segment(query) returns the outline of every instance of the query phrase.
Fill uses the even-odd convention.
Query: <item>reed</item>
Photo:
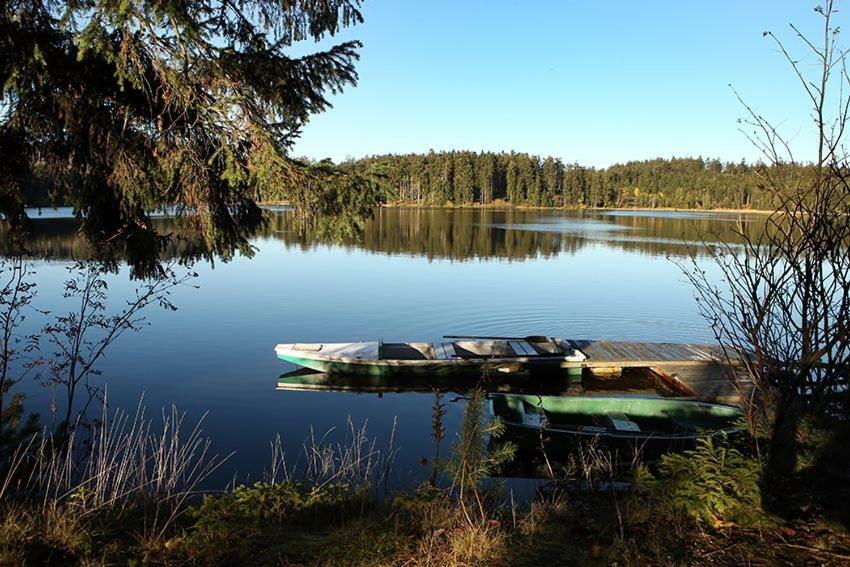
[[[92,427],[74,426],[68,436],[58,436],[45,429],[33,436],[13,453],[0,487],[0,500],[33,502],[44,517],[64,508],[79,520],[101,513],[120,519],[128,510],[143,511],[144,531],[152,535],[161,535],[185,509],[189,498],[198,491],[199,486],[229,458],[210,453],[210,441],[202,432],[203,416],[194,424],[187,423],[186,415],[173,407],[161,413],[161,422],[154,428],[154,420],[146,418],[146,408],[141,400],[133,414],[120,409],[111,412],[105,396],[100,421]]]
[[[265,481],[271,485],[301,481],[317,489],[321,489],[332,484],[344,484],[352,490],[378,494],[388,488],[397,452],[395,445],[397,418],[394,419],[385,448],[379,447],[376,438],[370,438],[366,421],[358,427],[349,416],[346,421],[344,437],[337,441],[329,441],[338,428],[331,428],[318,437],[312,427],[294,462],[288,462],[283,440],[279,434],[271,443],[271,463],[264,475]]]

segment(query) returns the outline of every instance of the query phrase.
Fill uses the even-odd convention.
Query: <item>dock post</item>
[[[567,379],[568,385],[566,390],[570,393],[584,393],[583,376],[583,368],[580,367],[567,368]]]

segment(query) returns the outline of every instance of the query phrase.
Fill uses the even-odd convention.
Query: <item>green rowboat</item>
[[[503,421],[512,435],[540,437],[541,429],[547,438],[570,442],[588,438],[599,438],[610,441],[625,440],[664,442],[685,441],[722,433],[733,434],[739,431],[742,413],[739,407],[688,400],[648,397],[600,396],[548,396],[501,394],[490,394],[491,413]]]

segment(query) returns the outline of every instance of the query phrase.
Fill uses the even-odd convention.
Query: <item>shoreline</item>
[[[640,212],[666,212],[748,214],[769,215],[776,211],[757,209],[713,208],[629,207],[598,207],[576,206],[547,206],[513,205],[507,202],[484,204],[469,204],[457,205],[453,204],[435,205],[414,203],[399,202],[395,203],[382,203],[375,206],[380,209],[474,209],[507,210],[573,211],[594,211],[598,212],[613,211]],[[28,206],[27,210],[48,211],[70,207],[66,205],[56,206]],[[265,208],[280,207],[292,207],[288,202],[259,202],[258,205]]]
[[[380,208],[390,208],[453,209],[533,210],[550,211],[601,211],[652,212],[713,213],[752,214],[769,215],[776,211],[757,209],[713,208],[682,208],[660,207],[653,208],[645,207],[598,207],[576,206],[544,206],[514,205],[504,202],[495,204],[437,205],[431,205],[412,203],[387,203],[379,205]]]
[[[592,211],[661,212],[705,213],[747,214],[770,215],[777,211],[759,209],[721,208],[685,208],[657,207],[653,208],[645,207],[598,207],[576,206],[547,206],[513,205],[507,202],[502,202],[486,204],[451,204],[437,205],[403,202],[379,203],[375,208],[384,209],[443,209],[447,210],[460,209],[520,210],[561,211]],[[290,203],[282,202],[260,202],[260,207],[290,207]]]

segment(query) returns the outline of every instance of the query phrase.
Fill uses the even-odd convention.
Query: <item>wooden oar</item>
[[[452,339],[473,339],[492,340],[525,341],[533,343],[549,342],[551,339],[549,337],[537,335],[533,335],[522,337],[487,336],[474,336],[452,335],[444,335],[443,338]]]

